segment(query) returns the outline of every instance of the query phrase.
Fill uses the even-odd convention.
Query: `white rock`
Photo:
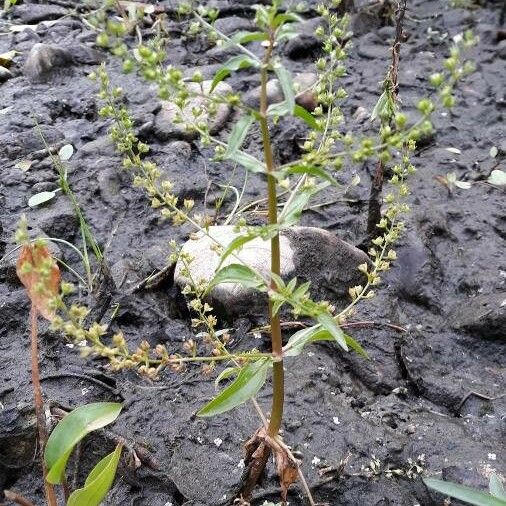
[[[24,75],[34,82],[46,81],[54,68],[67,66],[72,63],[72,57],[66,50],[54,45],[40,43],[36,43],[31,49],[26,60],[23,71]]]
[[[322,229],[311,227],[294,227],[281,233],[280,238],[281,260],[281,276],[286,282],[297,276],[299,283],[311,281],[311,293],[314,298],[330,300],[338,306],[343,304],[348,297],[348,287],[364,283],[364,275],[357,270],[358,265],[369,261],[365,253]],[[214,226],[209,228],[209,236],[199,233],[184,244],[182,251],[194,258],[189,267],[192,280],[209,282],[214,276],[220,262],[220,256],[216,249],[216,241],[225,248],[238,236],[233,226]],[[231,283],[215,286],[210,295],[210,302],[218,313],[224,313],[227,317],[250,316],[266,313],[266,294]],[[243,262],[258,271],[263,277],[268,278],[270,271],[270,241],[264,241],[260,238],[256,238],[243,246],[236,254]],[[189,282],[183,275],[184,265],[180,260],[175,267],[175,283],[181,288]],[[223,266],[234,263],[239,263],[238,259],[231,255],[224,261]]]
[[[208,115],[206,108],[209,101],[204,97],[195,96],[189,99],[187,104],[182,110],[170,101],[162,101],[162,108],[156,116],[154,128],[156,136],[163,140],[180,137],[187,139],[192,139],[197,137],[196,133],[186,131],[184,124],[175,122],[179,114],[185,122],[186,121],[190,123],[194,121],[192,110],[195,108],[201,108],[205,111],[198,117],[197,121],[207,121]],[[217,133],[225,124],[231,112],[231,107],[227,104],[219,104],[215,114],[211,117],[210,132],[212,134]],[[201,93],[209,96],[212,83],[212,80],[204,81],[200,84],[191,82],[185,85],[192,93]],[[230,85],[224,82],[220,82],[213,91],[211,96],[224,96],[234,91]]]

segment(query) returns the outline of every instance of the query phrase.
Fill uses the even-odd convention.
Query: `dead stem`
[[[53,485],[47,482],[46,478],[47,474],[47,469],[44,462],[44,451],[47,439],[46,420],[44,412],[44,406],[41,388],[38,349],[38,328],[37,324],[38,312],[37,308],[32,304],[30,315],[31,349],[31,374],[37,424],[39,439],[45,494],[48,506],[57,506],[57,500]]]
[[[13,502],[22,506],[36,506],[32,502],[27,499],[19,494],[11,490],[4,490],[4,494],[6,498],[7,499]]]

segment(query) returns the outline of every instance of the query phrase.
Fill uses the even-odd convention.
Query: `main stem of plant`
[[[44,411],[44,407],[40,379],[38,348],[38,328],[37,324],[38,312],[37,308],[32,304],[30,315],[31,339],[31,371],[32,385],[34,393],[34,398],[36,417],[38,431],[44,482],[45,495],[48,506],[57,506],[57,498],[53,486],[46,481],[47,471],[44,461],[44,450],[47,439],[46,421]]]
[[[273,49],[272,35],[269,40],[269,45],[266,50],[261,69],[260,116],[259,122],[261,130],[264,153],[264,157],[267,173],[268,197],[268,208],[269,224],[277,226],[277,199],[276,180],[273,174],[275,170],[268,123],[267,110],[268,105],[267,94],[268,71]],[[282,421],[284,401],[284,373],[282,355],[282,338],[279,314],[274,315],[271,301],[269,301],[269,320],[271,332],[271,340],[272,352],[275,359],[273,366],[273,393],[271,413],[268,429],[269,436],[276,437],[280,429]],[[279,233],[271,239],[271,272],[279,276],[281,271],[280,258],[280,244]],[[276,285],[272,279],[270,288],[276,291]]]

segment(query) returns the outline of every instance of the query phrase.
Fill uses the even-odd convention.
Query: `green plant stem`
[[[44,450],[47,439],[46,421],[45,416],[40,379],[40,375],[38,355],[38,329],[37,325],[38,311],[36,307],[32,304],[30,315],[31,354],[31,368],[32,386],[34,394],[34,400],[41,456],[45,494],[48,506],[57,506],[57,501],[53,485],[46,481],[47,469],[44,462]]]
[[[267,116],[267,92],[268,70],[273,48],[272,34],[269,39],[269,45],[266,51],[261,70],[260,112],[259,117],[267,176],[268,194],[268,208],[269,224],[274,225],[278,224],[277,209],[276,179],[273,174],[275,170]],[[281,427],[284,403],[284,373],[282,355],[282,337],[279,313],[273,314],[272,300],[269,300],[269,319],[271,331],[271,339],[272,353],[276,360],[273,365],[273,393],[270,422],[269,423],[268,432],[271,437],[276,437]],[[271,272],[279,276],[281,272],[280,257],[280,244],[279,233],[271,239]],[[276,289],[276,283],[271,278],[270,285],[272,291]]]

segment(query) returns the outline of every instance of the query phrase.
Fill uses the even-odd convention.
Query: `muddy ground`
[[[493,168],[503,168],[506,153],[505,98],[506,29],[500,22],[502,2],[484,2],[469,9],[453,8],[448,1],[408,0],[407,39],[401,48],[400,97],[408,113],[428,88],[425,79],[448,53],[448,39],[471,27],[482,40],[472,54],[478,70],[457,89],[457,105],[451,114],[435,113],[436,134],[418,148],[413,160],[419,171],[411,178],[412,195],[406,233],[397,249],[399,258],[373,302],[362,306],[354,319],[378,322],[374,326],[349,330],[371,355],[370,361],[342,354],[332,345],[320,345],[287,363],[287,403],[283,437],[302,456],[304,472],[317,500],[343,506],[426,506],[443,504],[443,497],[428,493],[419,474],[438,476],[482,488],[492,470],[505,475],[505,407],[506,211],[504,191],[483,183]],[[113,271],[117,286],[108,304],[120,304],[115,326],[123,329],[130,342],[164,342],[173,349],[191,335],[188,315],[170,282],[154,290],[128,295],[128,287],[165,265],[169,240],[185,241],[190,230],[161,222],[156,211],[150,210],[141,191],[134,189],[107,137],[108,123],[97,116],[96,86],[86,75],[105,60],[113,81],[124,88],[141,137],[151,144],[151,155],[176,186],[179,196],[190,196],[211,210],[219,193],[215,183],[228,180],[232,166],[209,162],[210,152],[196,144],[169,136],[153,122],[160,105],[154,91],[134,77],[120,74],[118,61],[94,46],[95,35],[73,9],[87,10],[81,2],[61,0],[36,3],[22,2],[0,19],[0,53],[17,50],[8,78],[0,86],[0,256],[13,249],[12,233],[21,214],[26,213],[33,231],[80,245],[79,225],[64,194],[44,206],[29,209],[27,199],[37,192],[57,188],[57,175],[33,127],[37,120],[50,146],[71,143],[77,151],[70,161],[70,182]],[[122,400],[125,409],[111,431],[143,447],[155,461],[134,471],[125,459],[106,505],[227,505],[241,481],[242,444],[260,424],[250,404],[213,419],[197,419],[194,412],[213,395],[213,383],[192,369],[181,375],[166,373],[153,385],[131,373],[111,374],[100,360],[83,360],[65,341],[42,325],[40,339],[43,388],[48,404],[69,408],[93,401]],[[30,379],[27,299],[10,260],[0,267],[0,489],[15,489],[38,505],[43,503]],[[352,13],[356,37],[344,83],[349,94],[345,110],[353,118],[347,127],[366,129],[371,127],[361,108],[372,111],[387,64],[394,30],[390,19],[378,16],[376,8],[365,6]],[[368,190],[374,163],[356,168],[363,182],[352,194],[306,213],[302,224],[322,227],[357,245],[365,238]],[[186,38],[187,24],[169,16],[168,58],[172,63],[211,75],[224,56],[201,39]],[[32,84],[22,71],[29,50],[38,42],[56,45],[70,55],[67,65],[51,73],[46,82]],[[316,13],[308,7],[302,37],[279,49],[292,72],[307,71],[319,50],[311,35]],[[115,443],[109,432],[87,438],[75,471],[79,484],[91,466]],[[305,127],[286,121],[274,128],[274,142],[281,161],[296,156]],[[211,2],[222,8],[222,28],[228,32],[250,26],[252,11],[249,0]],[[252,504],[280,498],[277,481],[271,465]],[[471,189],[449,192],[434,177],[452,172],[473,184]],[[250,324],[246,315],[235,324],[234,340],[241,346],[251,345]],[[234,89],[245,92],[257,85],[257,78],[246,71],[229,80]],[[252,176],[244,193],[245,204],[264,194],[264,180]],[[13,33],[9,26],[57,19],[57,23]],[[72,251],[60,244],[59,253],[70,266],[82,269]],[[298,485],[289,492],[290,505],[307,504]],[[348,459],[340,475],[321,475],[321,468],[338,468],[342,459]],[[259,137],[253,133],[246,141],[254,152],[259,149]],[[259,403],[269,409],[269,386],[259,395]],[[226,138],[234,115],[219,134]],[[389,327],[386,322],[406,328],[405,334]],[[28,171],[16,164],[31,159]],[[241,187],[243,173],[231,180]],[[261,220],[258,215],[246,214],[252,222]],[[488,154],[494,145],[498,152],[494,159]],[[230,197],[221,216],[234,204]]]

